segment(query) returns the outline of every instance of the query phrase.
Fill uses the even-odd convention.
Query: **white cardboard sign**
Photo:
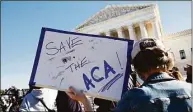
[[[69,86],[73,86],[78,89],[84,90],[85,94],[95,97],[111,100],[115,101],[120,100],[122,94],[123,88],[127,86],[129,74],[131,70],[130,64],[130,60],[127,60],[130,56],[133,44],[133,41],[119,38],[103,36],[70,32],[58,30],[47,28],[42,28],[41,34],[37,50],[33,68],[30,80],[30,85],[34,85],[40,87],[45,87],[60,90],[68,90]]]

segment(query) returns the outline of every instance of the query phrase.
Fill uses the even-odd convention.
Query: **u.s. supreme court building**
[[[158,6],[157,4],[146,4],[138,5],[125,4],[121,5],[108,5],[86,20],[75,28],[74,31],[77,32],[92,34],[96,34],[101,35],[110,36],[113,38],[123,38],[130,39],[136,41],[142,38],[149,38],[149,37],[161,39],[165,45],[170,51],[174,55],[175,61],[175,66],[177,66],[180,70],[182,74],[186,74],[183,67],[187,64],[191,64],[191,56],[192,52],[191,43],[191,29],[185,29],[182,31],[174,33],[168,34],[164,34],[160,18]]]

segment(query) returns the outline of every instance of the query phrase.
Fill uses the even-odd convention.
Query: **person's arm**
[[[65,92],[69,95],[69,97],[73,99],[81,102],[84,106],[84,111],[93,111],[91,105],[89,101],[83,92],[84,91],[79,91],[74,88],[75,87],[70,87],[69,90],[69,92]]]
[[[20,106],[19,111],[20,112],[25,112],[23,111],[27,112],[25,111],[29,112],[29,106],[27,101],[26,98],[24,98]]]

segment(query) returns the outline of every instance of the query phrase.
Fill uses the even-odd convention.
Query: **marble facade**
[[[90,34],[94,34],[106,36],[109,36],[113,38],[124,38],[136,41],[142,38],[157,38],[162,40],[166,47],[170,49],[170,50],[173,54],[175,58],[176,64],[176,66],[180,68],[180,70],[184,75],[185,73],[184,69],[183,71],[183,65],[184,67],[187,63],[191,65],[191,53],[192,55],[191,46],[191,29],[186,30],[170,34],[164,34],[162,30],[162,26],[159,13],[158,6],[157,4],[140,4],[142,5],[136,4],[138,5],[107,5],[106,7],[99,11],[97,13],[90,17],[81,24],[77,26],[73,31],[78,32]],[[183,49],[186,55],[185,59],[181,59],[180,56],[180,51],[183,51]]]

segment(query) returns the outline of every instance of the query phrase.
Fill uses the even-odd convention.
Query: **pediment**
[[[106,7],[99,11],[95,14],[89,18],[81,24],[76,27],[77,30],[90,25],[102,22],[109,19],[117,17],[123,15],[139,10],[155,5],[156,4],[144,4],[142,5],[107,5]]]

